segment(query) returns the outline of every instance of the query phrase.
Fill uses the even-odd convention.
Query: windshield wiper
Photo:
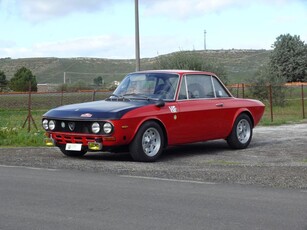
[[[163,99],[161,98],[157,99],[153,98],[151,98],[142,94],[131,93],[129,94],[125,94],[122,96],[132,96],[131,99],[140,100],[145,100],[153,102],[155,102],[155,104],[157,107],[161,107],[165,106],[165,103]]]
[[[112,100],[112,97],[115,97],[117,101],[121,100],[126,101],[124,100],[129,101],[131,100],[122,95],[118,95],[113,93],[114,94],[111,94],[107,100]]]
[[[144,99],[150,101],[148,100],[153,100],[153,99],[142,94],[132,93],[128,94],[124,94],[123,96],[125,97],[128,96],[128,97],[132,96],[133,99]]]

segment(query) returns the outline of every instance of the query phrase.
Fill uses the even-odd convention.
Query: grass
[[[43,146],[44,132],[43,128],[41,126],[41,118],[43,114],[51,108],[55,107],[60,105],[62,100],[64,104],[68,104],[85,101],[90,101],[93,93],[79,93],[81,94],[66,93],[62,99],[61,98],[61,94],[47,95],[37,95],[33,96],[32,114],[38,129],[36,130],[32,123],[31,126],[31,131],[27,132],[28,125],[27,123],[23,129],[22,127],[28,115],[27,106],[27,95],[14,95],[10,96],[6,95],[0,95],[0,108],[7,108],[5,109],[0,109],[0,147],[9,147],[14,146],[18,147],[29,146]],[[301,99],[294,99],[292,94],[292,99],[287,101],[286,105],[282,107],[280,106],[274,106],[273,111],[273,123],[271,120],[270,106],[266,102],[266,107],[264,115],[259,125],[267,126],[270,125],[277,125],[298,123],[307,122],[307,119],[303,119]],[[105,93],[100,95],[95,95],[100,99],[104,99]],[[305,105],[306,111],[307,113],[307,105]],[[24,108],[22,109],[15,109],[17,108]],[[297,98],[296,94],[294,97]]]
[[[38,146],[43,146],[44,132],[41,126],[41,116],[45,111],[40,110],[36,110],[31,113],[38,129],[36,130],[33,124],[31,122],[31,130],[32,131],[28,132],[28,122],[23,129],[22,127],[26,119],[28,114],[28,110],[0,110],[0,118],[1,116],[0,125],[0,147],[9,147],[13,146],[15,147]]]
[[[301,101],[299,100],[292,100],[287,102],[285,106],[274,106],[273,109],[273,122],[271,118],[271,112],[270,107],[266,102],[266,107],[265,112],[260,123],[260,125],[268,126],[269,125],[278,125],[296,123],[303,123],[307,122],[307,120],[303,119],[302,106]],[[305,111],[305,117],[307,112],[307,111]]]
[[[0,110],[0,118],[1,116],[0,125],[0,147],[18,147],[33,146],[37,147],[40,146],[44,146],[43,139],[44,141],[44,131],[41,125],[41,119],[42,115],[47,111],[44,110],[33,110],[32,115],[38,128],[37,130],[31,122],[31,130],[32,131],[28,132],[28,122],[23,129],[22,127],[26,119],[28,114],[27,110]],[[307,120],[300,119],[296,116],[281,116],[281,114],[276,114],[276,118],[271,123],[270,118],[266,111],[266,113],[260,123],[260,125],[268,126],[269,125],[276,125],[296,123],[307,122]],[[225,164],[233,164],[233,162],[214,162],[212,163]],[[307,163],[307,159],[303,162]]]

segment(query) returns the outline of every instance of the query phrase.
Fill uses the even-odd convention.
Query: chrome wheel
[[[152,162],[158,159],[161,154],[163,150],[165,138],[164,139],[164,134],[162,128],[157,122],[153,121],[147,121],[141,125],[138,131],[133,140],[130,144],[129,149],[129,151],[132,157],[135,161],[150,162]]]
[[[253,124],[251,119],[249,115],[244,113],[241,113],[236,119],[231,132],[227,138],[227,142],[231,148],[238,149],[242,149],[247,148],[251,141],[253,133]]]
[[[161,137],[157,129],[150,127],[144,133],[142,137],[142,147],[145,154],[150,157],[154,156],[159,152],[161,145]]]
[[[251,128],[250,123],[245,119],[243,119],[239,121],[237,125],[237,137],[240,143],[244,144],[248,142],[250,138],[251,134]]]

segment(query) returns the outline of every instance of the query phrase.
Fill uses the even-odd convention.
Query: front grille
[[[59,132],[66,132],[81,133],[90,134],[92,133],[91,128],[91,126],[93,122],[83,121],[70,121],[56,120],[56,126],[54,130],[52,131]],[[73,130],[69,128],[70,125],[68,124],[74,124]],[[100,123],[101,127],[103,126],[103,123]],[[72,125],[71,126],[72,128]]]

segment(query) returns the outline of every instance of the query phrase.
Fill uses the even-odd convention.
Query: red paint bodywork
[[[58,144],[75,143],[82,143],[85,147],[90,142],[97,140],[102,141],[102,145],[106,149],[119,146],[126,146],[130,144],[137,132],[139,128],[145,121],[154,120],[158,122],[164,130],[167,146],[217,139],[226,139],[230,133],[234,123],[239,114],[244,113],[249,114],[254,126],[258,124],[264,112],[264,104],[257,100],[243,99],[239,99],[232,96],[225,98],[211,98],[183,100],[178,100],[178,92],[184,75],[199,74],[204,74],[216,77],[213,73],[206,72],[184,71],[179,70],[177,71],[168,71],[173,73],[177,73],[180,77],[179,83],[177,87],[176,101],[165,101],[165,105],[161,107],[151,104],[137,108],[128,112],[117,120],[109,120],[114,126],[114,132],[110,135],[100,135],[79,133],[47,132],[48,137],[52,137]]]

